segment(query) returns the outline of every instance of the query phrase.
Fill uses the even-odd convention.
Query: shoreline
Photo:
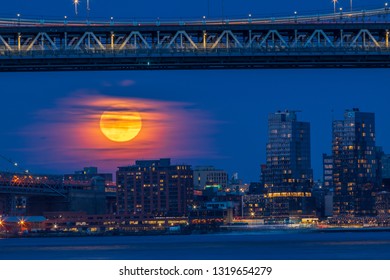
[[[268,225],[246,226],[238,225],[236,226],[233,225],[229,226],[223,226],[216,230],[210,230],[206,231],[198,230],[186,230],[178,232],[160,231],[150,231],[130,232],[126,231],[94,233],[80,232],[41,232],[19,233],[0,233],[0,239],[17,239],[21,238],[25,239],[42,238],[55,238],[62,237],[66,238],[79,237],[108,237],[141,236],[146,236],[150,237],[157,236],[198,235],[210,235],[242,233],[242,234],[249,233],[278,233],[282,232],[287,233],[340,233],[344,232],[348,233],[359,232],[390,232],[390,227],[356,227],[358,226],[350,227],[343,226],[331,227],[316,227],[280,225]]]

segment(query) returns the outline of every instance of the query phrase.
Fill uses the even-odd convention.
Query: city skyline
[[[2,95],[0,143],[0,259],[11,260],[138,260],[136,270],[126,266],[117,270],[121,276],[157,270],[144,260],[231,260],[232,264],[207,266],[180,271],[179,263],[172,263],[173,269],[158,269],[180,276],[224,276],[265,276],[283,269],[272,263],[266,267],[251,266],[250,260],[376,260],[389,258],[390,242],[390,126],[389,118],[390,22],[390,2],[374,0],[293,1],[223,0],[112,1],[82,0],[15,0],[3,4],[0,15],[0,87]],[[358,266],[343,265],[327,270],[322,264],[308,268],[303,262],[302,269],[292,266],[297,272],[304,271],[312,279],[314,270],[322,275],[359,270]],[[4,275],[45,275],[45,269],[31,266],[18,273],[12,266]],[[357,273],[359,278],[374,274],[368,270]],[[94,273],[95,269],[80,265],[78,269]]]
[[[137,160],[155,160],[159,158],[172,158],[172,161],[176,164],[183,164],[190,165],[194,170],[198,167],[205,166],[209,166],[227,171],[220,166],[214,165],[211,164],[212,160],[207,161],[201,161],[202,164],[192,164],[191,162],[187,162],[178,160],[173,157],[168,153],[163,154],[166,156],[159,156],[158,151],[156,155],[149,156],[142,156],[138,157],[136,156],[132,159],[127,158],[126,156],[122,157],[122,161],[113,159],[105,158],[100,160],[103,164],[103,169],[101,165],[95,164],[96,162],[89,160],[83,165],[77,166],[78,161],[74,161],[72,167],[74,169],[59,170],[59,172],[53,173],[49,173],[54,175],[57,174],[62,174],[72,172],[78,168],[82,168],[86,166],[95,166],[100,169],[111,174],[115,174],[120,166],[130,166],[134,165]],[[26,171],[31,174],[44,174],[44,172],[32,172],[28,169],[24,168],[23,164],[18,163],[14,165],[15,161],[11,158],[5,157],[7,156],[2,155],[2,160],[0,163],[0,167],[2,167],[1,171],[11,171],[22,172]],[[287,109],[283,111],[278,110],[276,113],[269,113],[268,122],[270,122],[269,116],[274,115],[285,115],[283,114],[294,115],[290,118],[296,120],[297,116],[297,113],[302,114],[302,111],[292,111]],[[305,144],[308,141],[310,147],[311,138],[310,131],[310,127],[311,123],[310,120],[306,122],[296,122],[302,124],[308,124],[309,128],[309,135],[304,136],[309,138],[305,140]],[[51,129],[59,123],[65,121],[61,118],[52,120],[53,122],[46,128]],[[323,160],[322,156],[326,156],[326,153],[321,153],[321,164],[320,169],[314,169],[310,172],[318,172],[323,170]],[[102,157],[107,156],[111,153],[115,153],[116,148],[112,148],[108,147]],[[359,108],[346,108],[344,111],[344,116],[347,112],[355,110],[361,111]],[[323,181],[324,176],[323,171],[318,178],[314,178],[314,181]],[[264,135],[266,140],[270,142],[270,136],[272,136],[271,129],[273,128],[271,127],[268,128],[270,134],[267,136]],[[73,128],[65,128],[64,131],[67,132],[71,132],[72,130],[77,133],[77,127]],[[122,153],[127,149],[123,147],[117,150],[118,155],[123,155]],[[94,118],[101,118],[99,113],[97,117],[92,115],[88,116],[83,120],[90,121],[89,117]],[[149,115],[153,118],[163,118],[164,114],[155,113],[157,114],[155,116]],[[112,164],[116,165],[117,167],[111,170],[110,168],[104,168],[104,164],[108,164],[108,166],[112,166]],[[232,172],[228,172],[228,178],[233,178],[231,177],[238,172],[234,171]],[[337,121],[334,120],[334,116],[332,111],[332,119],[331,126],[337,124]],[[248,181],[246,178],[242,178],[246,183],[253,182],[258,182],[259,180]],[[70,156],[66,154],[66,150],[63,151],[59,150],[57,151],[64,154],[60,156]],[[49,148],[51,150],[56,148],[55,144],[51,147],[46,145],[45,148]],[[47,110],[42,112],[48,115],[45,116],[50,116],[50,110]],[[147,109],[150,105],[144,100],[143,106],[146,106]],[[147,146],[145,147],[140,146],[142,150],[147,151]],[[266,157],[260,164],[265,164],[267,161]],[[85,105],[88,103],[83,103],[83,100],[77,105]],[[330,150],[329,154],[331,155],[332,147],[332,143],[330,143]],[[375,112],[370,112],[365,114],[371,114],[375,117]],[[92,107],[88,109],[84,108],[87,111],[93,111]],[[37,155],[43,151],[41,150],[36,150]],[[268,181],[276,180],[275,178],[271,179],[270,174]],[[47,158],[43,159],[43,164],[47,164],[46,159]],[[101,100],[97,100],[95,105],[103,101]],[[53,111],[58,112],[62,112],[57,109],[56,107]],[[259,171],[258,177],[261,178],[261,171]],[[156,150],[152,143],[152,151]],[[309,156],[310,157],[311,152],[311,148],[309,148]],[[170,104],[171,106],[176,105],[180,105],[180,103],[176,104]],[[328,136],[332,139],[332,132]],[[192,139],[192,143],[196,143],[196,140]],[[68,158],[74,157],[75,153],[74,153]],[[93,150],[93,147],[91,147],[86,150]],[[95,134],[96,134],[99,129],[95,129]],[[36,130],[32,126],[31,131]],[[177,153],[177,151],[172,151],[173,154]],[[279,130],[278,135],[284,131],[280,131]],[[310,167],[310,159],[308,157],[309,165]],[[68,152],[70,152],[72,145],[71,145]],[[267,148],[265,146],[264,151],[267,151]],[[165,129],[163,124],[161,129]],[[59,139],[54,139],[54,143]],[[382,153],[386,154],[386,149]],[[54,159],[56,155],[51,155]],[[160,128],[160,133],[164,133],[163,132]],[[171,131],[174,131],[174,128],[171,128]],[[95,144],[99,146],[99,142],[95,142],[98,144]],[[121,102],[126,101],[124,98]],[[206,120],[204,124],[208,124]],[[377,147],[383,148],[381,145]],[[32,137],[36,134],[31,134]],[[72,141],[72,138],[67,139]],[[78,113],[72,112],[76,115]],[[96,147],[97,151],[100,149]],[[113,102],[117,105],[116,101]],[[278,153],[277,150],[273,151]],[[70,109],[65,106],[68,110]],[[82,97],[81,95],[77,97]],[[147,119],[145,117],[145,122]],[[200,125],[202,122],[200,120]],[[37,143],[33,141],[32,143]],[[140,153],[142,155],[146,155],[144,154]],[[68,104],[72,104],[71,102]],[[67,110],[62,111],[64,112]],[[97,159],[99,160],[98,156]],[[102,137],[102,135],[99,136]],[[181,147],[180,146],[175,147]],[[236,168],[239,169],[239,167]],[[308,176],[311,177],[311,175]]]
[[[189,155],[177,155],[153,154],[154,158],[169,156],[179,163],[184,162],[193,165],[213,165],[232,173],[237,172],[246,181],[259,181],[260,165],[265,162],[267,114],[279,110],[301,110],[300,119],[312,123],[312,166],[315,180],[322,178],[322,153],[331,153],[331,118],[339,118],[346,108],[360,107],[362,111],[375,112],[377,116],[377,144],[390,152],[390,125],[387,121],[387,87],[388,69],[325,69],[297,70],[253,70],[145,72],[74,72],[52,73],[2,73],[0,81],[5,93],[4,104],[0,117],[6,120],[2,134],[2,154],[36,173],[49,173],[72,172],[77,158],[63,162],[63,166],[50,164],[36,166],[36,160],[51,159],[56,156],[55,163],[71,154],[63,151],[61,146],[55,148],[62,151],[59,155],[50,154],[45,138],[49,132],[58,137],[69,139],[70,133],[63,136],[49,124],[54,121],[41,118],[41,112],[49,110],[55,115],[58,109],[67,109],[58,103],[73,98],[75,93],[86,92],[85,97],[99,95],[117,99],[142,99],[154,104],[182,104],[181,111],[187,112],[187,104],[193,109],[187,116],[192,118],[191,124],[199,118],[210,125],[206,134],[203,127],[192,131],[202,140]],[[115,1],[116,5],[91,1],[91,17],[109,18],[108,14],[120,18],[127,18],[126,8],[141,18],[171,18],[173,14],[191,18],[201,17],[207,10],[207,1],[195,2],[171,1],[167,4],[154,1],[130,4],[126,1]],[[225,13],[227,17],[245,15],[250,11],[254,15],[291,14],[295,11],[333,11],[333,4],[327,1],[316,3],[293,3],[281,0],[278,5],[251,1],[238,5],[233,1],[225,0]],[[22,0],[4,3],[4,16],[43,15],[61,18],[66,14],[70,17],[73,10],[72,1],[41,1],[37,3]],[[354,6],[382,7],[383,1],[355,1]],[[95,164],[89,160],[95,158],[92,153],[81,160],[75,169]],[[221,16],[218,1],[214,1],[211,14],[216,17]],[[35,129],[35,143],[31,144],[33,138],[25,136],[26,130]],[[80,19],[85,19],[84,1],[80,6]],[[162,9],[148,10],[150,4],[156,5]],[[134,156],[128,156],[128,163],[138,158]],[[348,6],[347,1],[340,1],[339,5]],[[109,171],[113,172],[117,166],[113,166]],[[33,150],[42,150],[38,154]]]

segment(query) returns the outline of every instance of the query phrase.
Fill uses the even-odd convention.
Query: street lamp
[[[79,0],[74,0],[73,2],[75,9],[75,14],[78,15],[78,10]]]
[[[20,228],[22,232],[23,230],[23,229],[25,226],[25,222],[22,218],[19,222]]]
[[[334,13],[336,13],[336,5],[338,1],[339,0],[332,0],[334,7]]]

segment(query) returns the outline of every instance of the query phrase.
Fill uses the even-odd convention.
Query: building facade
[[[385,179],[390,179],[390,155],[388,154],[383,154],[382,159],[382,178]]]
[[[333,187],[333,171],[334,167],[333,156],[331,155],[323,154],[323,177],[324,187],[329,189]]]
[[[268,123],[268,141],[266,151],[266,165],[262,169],[262,180],[264,180],[264,186],[266,207],[265,212],[270,216],[298,216],[311,215],[315,213],[313,199],[310,192],[313,179],[313,172],[311,166],[310,123],[298,121],[296,111],[287,111],[279,112],[269,114]]]
[[[264,170],[264,183],[266,188],[278,187],[283,186],[302,185],[312,181],[313,177],[313,173],[311,167],[311,154],[310,131],[310,123],[306,122],[301,122],[297,120],[297,115],[295,111],[287,111],[279,112],[269,114],[268,123],[268,141],[266,151],[266,166]]]
[[[362,216],[375,214],[374,204],[375,198],[375,193],[379,191],[381,184],[380,160],[377,155],[379,150],[376,146],[375,137],[375,117],[374,113],[360,112],[359,109],[355,108],[344,112],[344,120],[337,120],[333,122],[332,148],[333,164],[334,210],[334,215],[351,215]]]
[[[194,174],[193,178],[194,182],[194,188],[198,190],[202,190],[206,188],[207,185],[217,185],[221,187],[222,189],[226,189],[226,188],[228,184],[228,175],[226,171],[217,169],[215,167],[211,166],[197,166],[194,170]]]
[[[120,167],[116,174],[117,178],[117,206],[119,214],[128,214],[139,217],[154,217],[183,216],[187,214],[188,206],[192,204],[193,194],[193,172],[190,166],[186,165],[171,165],[170,159],[162,159],[158,160],[142,160],[136,161],[134,166]]]

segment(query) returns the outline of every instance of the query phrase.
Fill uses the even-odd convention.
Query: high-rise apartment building
[[[379,150],[376,146],[375,137],[375,117],[374,113],[361,112],[355,108],[351,110],[346,110],[344,114],[344,120],[337,120],[333,122],[332,150],[333,162],[334,209],[334,215],[370,215],[375,214],[374,205],[375,197],[375,193],[379,191],[381,183],[381,179]]]
[[[266,151],[266,165],[262,170],[262,179],[264,182],[266,205],[266,214],[272,216],[291,216],[312,215],[314,212],[314,201],[310,192],[313,179],[313,173],[311,167],[310,126],[309,122],[304,122],[298,121],[296,111],[287,111],[279,112],[269,114],[268,123],[268,141]]]
[[[142,160],[136,161],[134,166],[120,167],[116,174],[117,176],[117,201],[119,214],[128,214],[141,217],[150,216],[182,216],[187,214],[188,206],[192,204],[193,192],[193,171],[189,165],[171,165],[170,159],[161,159],[159,160]]]
[[[313,173],[311,167],[311,155],[310,132],[310,123],[306,122],[301,122],[297,120],[297,115],[295,111],[287,111],[279,112],[269,114],[268,125],[268,140],[266,152],[266,166],[264,170],[264,183],[266,188],[307,184],[313,180]]]

